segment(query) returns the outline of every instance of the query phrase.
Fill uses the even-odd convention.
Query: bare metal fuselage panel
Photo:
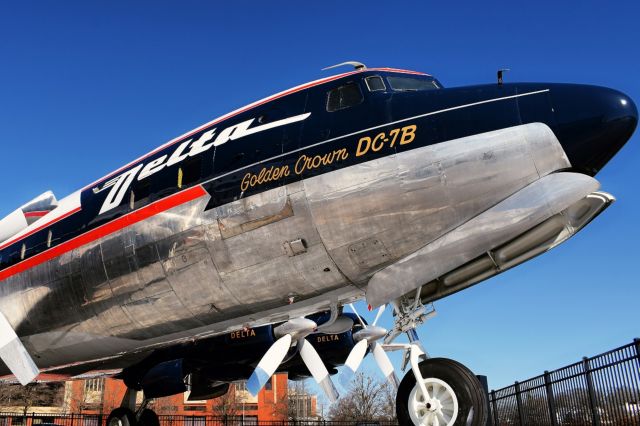
[[[3,312],[11,312],[14,321],[38,324],[37,333],[27,337],[27,346],[43,367],[65,364],[68,359],[91,360],[199,333],[219,333],[244,325],[258,325],[298,315],[297,309],[326,310],[332,301],[344,302],[361,296],[370,277],[377,271],[405,257],[548,173],[569,167],[568,161],[552,132],[542,124],[531,124],[469,137],[378,159],[278,188],[206,211],[207,195],[160,214],[7,280],[5,287],[15,290],[3,296]],[[72,297],[74,277],[90,270],[95,283],[81,297]],[[65,326],[47,331],[47,317],[65,316]],[[163,260],[149,264],[139,258],[150,250],[157,250]],[[67,273],[50,282],[43,282],[53,269]],[[288,247],[294,241],[302,241],[302,253],[293,253]],[[301,302],[288,304],[291,297]]]
[[[62,218],[94,214],[81,225],[89,230],[56,246],[51,234],[33,257],[19,239],[11,247],[12,264],[1,270],[0,309],[42,370],[76,365],[75,373],[93,368],[120,368],[154,350],[187,340],[203,338],[244,327],[278,322],[328,309],[366,296],[374,304],[385,303],[430,283],[430,300],[452,293],[496,273],[468,274],[477,261],[498,264],[481,256],[514,241],[528,241],[533,228],[565,213],[599,187],[589,176],[547,179],[551,174],[576,167],[555,130],[548,89],[490,97],[480,97],[481,91],[452,91],[450,100],[436,93],[429,99],[442,105],[436,110],[418,94],[405,94],[400,104],[395,93],[367,95],[360,105],[344,113],[324,111],[326,88],[315,92],[290,94],[294,108],[273,109],[271,122],[239,115],[241,121],[224,129],[205,128],[186,142],[178,140],[165,151],[123,170],[59,204],[70,210],[57,214]],[[172,188],[140,208],[137,196],[149,190],[144,181],[154,174],[171,178]],[[213,155],[208,171],[212,177],[189,185],[190,160]],[[467,274],[447,289],[438,284],[450,273]],[[272,135],[277,144],[273,153],[268,143],[259,141],[259,135]],[[401,114],[389,107],[370,108],[378,95],[383,105],[396,105]],[[252,162],[244,141],[251,141],[257,161]],[[322,112],[306,112],[313,101],[322,106]],[[44,227],[24,237],[48,236]],[[592,214],[596,214],[611,201],[605,197]],[[606,155],[584,163],[604,165]],[[566,196],[552,196],[555,184]],[[231,168],[218,173],[216,163]]]

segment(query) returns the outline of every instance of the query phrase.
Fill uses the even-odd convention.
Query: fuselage
[[[343,74],[300,86],[226,115],[172,141],[62,200],[57,208],[0,245],[0,307],[41,368],[109,358],[101,367],[118,366],[116,354],[144,351],[196,336],[203,337],[247,326],[266,324],[318,311],[362,297],[371,275],[426,245],[545,175],[570,170],[594,176],[630,137],[638,120],[634,103],[620,92],[600,87],[535,83],[473,86],[447,89],[427,74],[388,69],[371,69]]]

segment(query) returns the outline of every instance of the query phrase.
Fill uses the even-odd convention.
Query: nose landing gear
[[[422,347],[415,329],[435,315],[435,309],[429,311],[421,304],[418,292],[414,298],[404,297],[393,303],[394,311],[394,326],[385,340],[383,347],[386,351],[404,350],[403,370],[410,364],[411,370],[407,372],[401,382],[396,397],[396,413],[400,425],[439,426],[485,426],[488,418],[488,397],[480,381],[468,368],[456,361],[444,358],[429,358]],[[406,333],[410,343],[392,343],[401,333]]]
[[[419,368],[422,378],[422,383],[428,392],[425,396],[417,381],[413,371],[407,373],[401,382],[396,399],[396,414],[401,425],[445,426],[462,425],[485,426],[488,415],[486,395],[477,377],[465,366],[453,360],[442,358],[432,358],[420,362]]]

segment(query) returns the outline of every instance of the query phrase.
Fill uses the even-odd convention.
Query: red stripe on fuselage
[[[33,211],[31,212],[25,212],[24,215],[26,217],[41,217],[49,213],[51,211]]]
[[[58,222],[63,219],[68,217],[80,211],[82,207],[78,207],[62,215],[31,230],[23,235],[17,237],[13,237],[8,240],[1,245],[0,246],[0,250],[1,250],[26,238],[41,230]]]
[[[53,247],[46,251],[24,260],[19,263],[0,271],[0,281],[38,265],[110,234],[172,208],[204,196],[208,193],[200,186],[195,186],[160,200],[127,214],[78,236],[70,240]]]

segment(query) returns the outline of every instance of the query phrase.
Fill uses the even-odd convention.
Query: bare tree
[[[295,392],[294,388],[298,388],[296,387],[301,383],[299,382],[288,381],[287,392],[285,398],[281,398],[273,405],[272,412],[273,416],[288,420],[294,420],[298,418],[295,413],[292,407],[292,403],[293,401],[292,397]]]
[[[56,406],[62,404],[64,390],[64,386],[59,383],[33,383],[26,386],[22,386],[18,384],[4,384],[0,385],[0,405],[7,406],[21,407],[25,417],[30,407],[41,406]]]
[[[572,426],[577,426],[585,424],[589,422],[592,414],[588,390],[582,387],[569,388],[555,394],[557,416],[563,425]]]
[[[274,406],[273,414],[280,416],[289,420],[300,420],[313,418],[318,416],[317,412],[312,412],[312,399],[316,397],[315,395],[310,393],[307,387],[305,380],[290,381],[288,383],[287,397],[279,401]]]
[[[215,404],[213,408],[216,415],[221,417],[236,416],[241,412],[243,402],[245,402],[245,397],[238,390],[236,384],[231,384],[227,392],[223,395],[215,399]]]
[[[153,399],[149,407],[161,415],[167,415],[165,416],[174,415],[178,410],[178,406],[174,405],[172,397],[164,397],[160,398]]]
[[[395,411],[393,397],[393,393],[388,383],[379,381],[362,373],[358,373],[353,380],[350,388],[347,394],[341,398],[330,408],[328,416],[332,420],[339,421],[387,420],[395,418]]]
[[[381,419],[390,420],[396,420],[396,399],[397,391],[389,382],[385,381],[382,384],[383,388],[382,397],[382,412]]]

